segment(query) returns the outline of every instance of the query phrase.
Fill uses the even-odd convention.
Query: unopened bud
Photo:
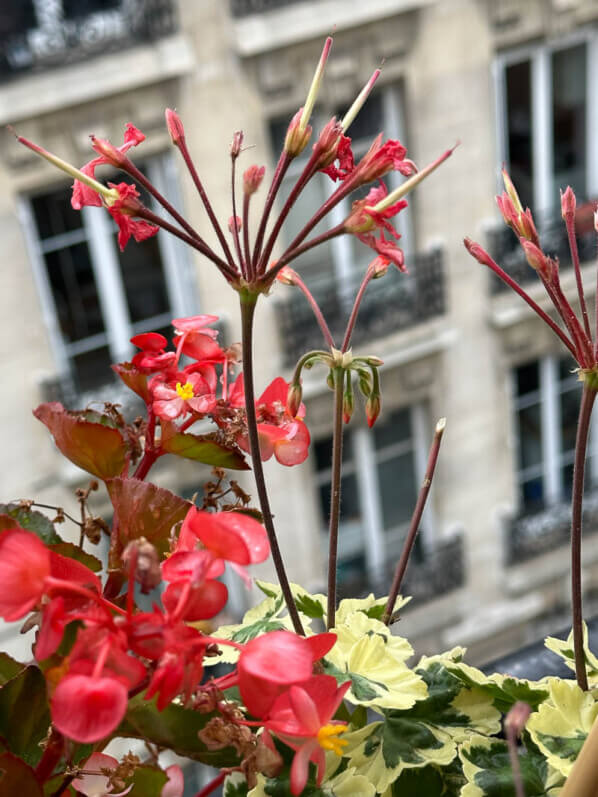
[[[372,428],[376,421],[381,411],[381,398],[379,393],[372,393],[367,399],[365,409],[366,417],[369,428]]]
[[[277,273],[276,279],[282,283],[288,285],[295,285],[295,279],[296,273],[291,267],[285,266]]]
[[[296,417],[300,407],[302,399],[302,387],[300,383],[291,383],[289,387],[287,398],[287,409],[293,417]]]
[[[171,137],[172,142],[175,146],[179,146],[180,142],[184,141],[185,137],[184,128],[181,120],[178,114],[173,109],[166,109],[165,114],[167,128]]]
[[[326,380],[327,386],[332,390],[336,389],[335,388],[335,379],[333,370],[331,369],[328,374]]]
[[[372,367],[377,368],[383,365],[384,361],[378,357],[370,355],[364,358],[367,364]]]
[[[484,250],[482,246],[471,239],[467,237],[464,240],[464,244],[468,252],[481,264],[491,267],[494,262],[488,253]]]
[[[108,141],[109,140],[97,138],[93,135],[90,136],[92,143],[93,149],[99,154],[103,156],[109,163],[117,168],[121,168],[129,160],[126,155]]]
[[[265,166],[259,167],[256,165],[252,165],[243,173],[243,190],[246,195],[251,195],[257,191],[263,179],[265,172]]]
[[[540,248],[533,243],[527,240],[522,238],[520,242],[528,263],[532,268],[538,272],[542,279],[548,281],[552,275],[552,270],[550,267],[550,258],[547,258]]]
[[[372,390],[372,384],[371,377],[369,372],[365,370],[359,370],[359,387],[362,394],[367,398],[370,394]]]
[[[503,167],[502,174],[503,180],[506,191],[512,202],[517,213],[523,213],[523,208],[517,192],[513,183],[512,182],[510,177]]]
[[[504,721],[505,729],[516,737],[520,736],[522,732],[525,728],[532,711],[530,706],[526,703],[522,701],[517,701],[509,711]]]
[[[235,226],[238,233],[242,228],[242,219],[238,216],[231,216],[228,221],[228,229],[232,235],[235,230]]]
[[[354,409],[354,398],[352,389],[348,389],[343,396],[343,421],[346,425],[350,422]],[[350,384],[349,378],[347,383]]]
[[[321,131],[316,142],[313,147],[314,154],[317,154],[317,168],[320,169],[327,167],[336,159],[339,141],[344,130],[341,125],[334,116],[324,127]]]
[[[233,137],[233,140],[231,144],[230,151],[231,158],[236,159],[239,155],[241,151],[244,136],[242,131],[236,131]]]
[[[160,584],[162,579],[158,554],[156,549],[144,536],[129,542],[124,551],[122,556],[124,564],[128,564],[134,554],[137,558],[135,572],[135,580],[140,584],[142,593],[146,594]]]
[[[567,186],[566,190],[561,192],[561,208],[563,220],[567,221],[567,218],[573,218],[576,208],[576,198],[574,193],[570,186]]]
[[[311,136],[312,130],[310,124],[303,128],[299,126],[304,108],[300,108],[291,120],[285,137],[284,150],[292,157],[296,157],[301,154],[307,145]]]

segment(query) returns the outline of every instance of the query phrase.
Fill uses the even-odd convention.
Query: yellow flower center
[[[191,383],[187,382],[182,386],[180,382],[176,382],[176,391],[180,398],[184,400],[188,400],[194,397],[193,387]]]
[[[343,749],[349,742],[337,737],[346,731],[347,726],[343,724],[328,724],[321,727],[317,735],[318,744],[325,750],[334,752],[336,755],[341,756]]]

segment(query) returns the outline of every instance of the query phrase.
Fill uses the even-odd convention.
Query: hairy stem
[[[567,213],[565,216],[565,221],[568,237],[569,245],[575,273],[576,283],[584,327],[587,337],[591,341],[592,338],[587,307],[581,274],[579,255],[574,226],[574,213]]]
[[[583,640],[582,590],[581,573],[581,547],[583,498],[586,452],[589,433],[591,415],[596,395],[596,387],[586,382],[583,388],[579,413],[576,439],[572,494],[571,557],[572,619],[576,678],[579,687],[584,690],[588,689]]]
[[[382,620],[386,625],[390,624],[394,608],[415,542],[423,513],[432,482],[446,423],[446,419],[442,418],[437,423],[429,453],[425,475],[414,510],[405,542],[396,568]]]
[[[334,376],[334,416],[333,439],[331,497],[329,527],[328,589],[327,620],[327,629],[335,627],[338,538],[340,515],[343,432],[343,404],[344,372],[343,368],[335,368],[333,372]]]
[[[267,492],[260,452],[255,402],[255,394],[253,372],[253,324],[257,297],[253,295],[248,296],[241,294],[242,345],[243,373],[245,393],[246,412],[249,444],[256,486],[265,528],[268,536],[273,561],[285,601],[296,633],[301,635],[305,634],[291,590],[276,535]]]
[[[304,282],[298,274],[294,272],[293,277],[293,284],[300,289],[310,306],[326,342],[331,348],[335,348],[335,343],[327,323],[319,306],[313,295],[309,290]]]

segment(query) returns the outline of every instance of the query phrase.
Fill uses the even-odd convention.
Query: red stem
[[[264,278],[268,283],[272,283],[282,268],[309,250],[327,241],[344,233],[344,222],[292,249],[287,249],[283,254],[280,259],[276,261],[266,273]]]
[[[347,351],[349,347],[353,331],[357,318],[361,302],[365,293],[367,286],[373,277],[375,272],[372,269],[368,268],[360,286],[359,290],[356,296],[346,330],[341,349],[343,353]]]
[[[215,791],[224,781],[227,774],[226,772],[222,772],[217,776],[198,792],[196,793],[195,797],[207,797]]]
[[[249,242],[249,210],[250,194],[244,193],[243,204],[243,233],[244,253],[247,272],[247,278],[249,282],[253,282],[255,276],[251,260],[251,256]]]
[[[331,348],[335,348],[335,342],[321,310],[315,299],[300,276],[295,272],[293,276],[293,284],[295,285],[301,290],[309,304],[313,312],[317,322],[327,343]]]
[[[566,213],[565,220],[571,254],[574,267],[578,294],[583,318],[584,327],[588,340],[592,340],[588,313],[582,281],[578,249],[574,227],[574,213]]]
[[[424,480],[421,486],[401,555],[396,568],[382,620],[386,625],[390,624],[394,608],[415,542],[423,513],[429,493],[438,457],[445,426],[445,421],[443,419],[437,423],[429,454]]]
[[[248,278],[247,265],[245,262],[242,254],[237,223],[236,200],[235,169],[236,165],[236,157],[231,157],[231,190],[232,204],[233,226],[232,232],[236,250],[243,277],[247,280]]]
[[[254,246],[252,261],[253,261],[253,271],[257,274],[257,266],[260,255],[266,228],[274,201],[287,170],[293,158],[284,149],[280,155],[270,187],[267,195]]]
[[[331,495],[329,529],[328,587],[327,620],[327,629],[333,628],[335,623],[338,541],[340,514],[342,468],[343,426],[343,392],[345,371],[338,367],[333,370],[334,378],[334,418],[332,464]]]

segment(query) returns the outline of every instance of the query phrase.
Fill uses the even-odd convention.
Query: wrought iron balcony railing
[[[435,546],[433,550],[427,552],[423,558],[417,559],[413,556],[408,566],[400,593],[405,596],[412,596],[413,600],[405,609],[420,607],[423,603],[447,594],[463,586],[465,579],[465,563],[463,539],[461,535],[457,535],[452,538]],[[389,562],[386,574],[378,583],[372,583],[365,577],[359,581],[345,581],[339,585],[339,595],[343,598],[348,597],[365,596],[371,592],[380,597],[387,594],[393,577],[395,564]]]
[[[563,501],[556,504],[541,507],[536,512],[527,512],[510,519],[506,524],[505,531],[506,555],[507,565],[522,562],[568,544],[570,540],[571,518],[571,507],[569,501]],[[598,532],[598,485],[587,489],[584,497],[583,518],[584,535]]]
[[[273,9],[291,5],[297,3],[299,0],[230,0],[231,13],[235,17],[242,17],[265,12]]]
[[[529,265],[513,232],[505,224],[488,232],[489,252],[496,262],[519,284],[536,281],[538,276]],[[559,210],[551,213],[533,213],[538,230],[542,247],[546,254],[559,259],[561,270],[572,267],[566,229]],[[587,202],[578,206],[576,217],[576,233],[581,263],[595,259],[596,249],[596,234],[594,230],[593,217],[596,202]],[[498,277],[491,275],[491,293],[499,293],[509,289]]]
[[[84,60],[89,57],[155,40],[175,32],[177,28],[175,0],[7,0],[0,7],[0,80],[6,80],[19,75]]]
[[[408,259],[410,274],[398,274],[393,268],[383,279],[371,281],[361,305],[353,338],[355,344],[382,337],[445,313],[444,257],[441,248]],[[323,342],[322,335],[307,302],[297,289],[287,288],[293,294],[291,298],[277,305],[277,312],[280,338],[284,341],[286,365],[291,365],[304,353],[312,349],[322,348]],[[333,336],[339,345],[348,319],[350,308],[358,287],[358,283],[346,285],[328,278],[312,285],[308,278],[308,284],[319,304]]]

